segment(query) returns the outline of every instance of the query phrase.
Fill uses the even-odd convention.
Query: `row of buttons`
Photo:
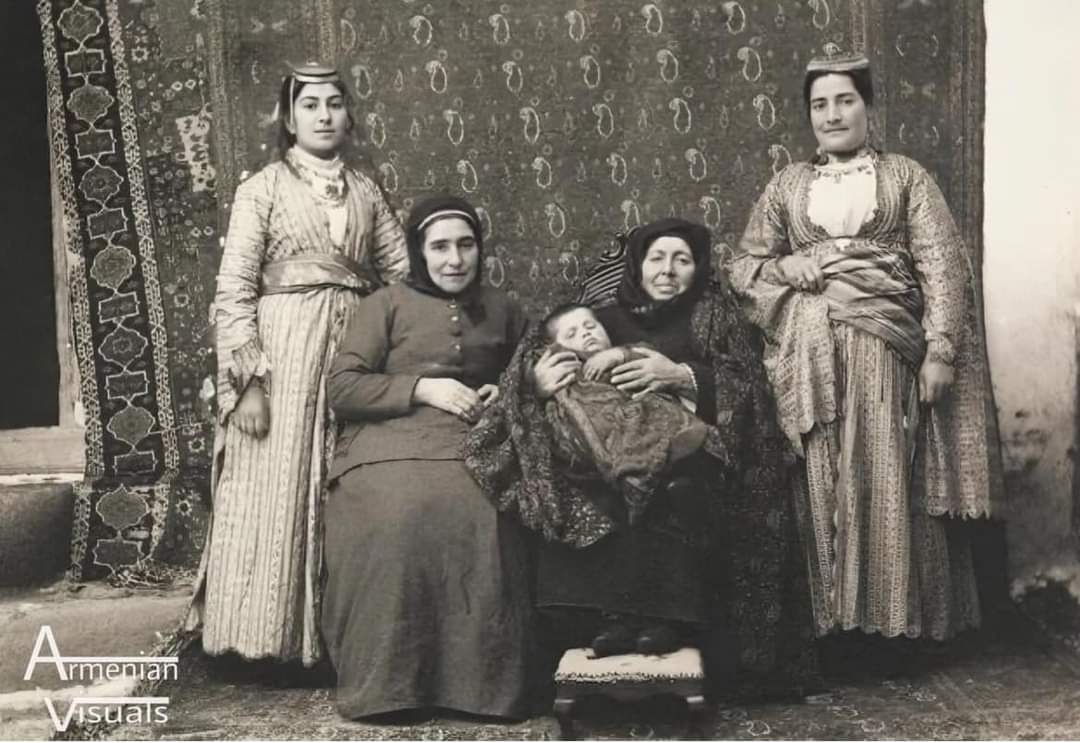
[[[453,336],[459,336],[463,333],[460,324],[460,317],[457,312],[458,304],[452,301],[448,303],[449,309],[455,313],[450,316],[450,319],[453,324],[450,331]],[[462,348],[460,342],[455,342],[451,344],[451,349],[456,352],[461,352]]]

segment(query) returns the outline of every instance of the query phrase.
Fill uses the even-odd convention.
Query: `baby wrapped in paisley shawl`
[[[593,469],[622,496],[629,521],[633,524],[645,510],[658,487],[675,474],[672,465],[691,456],[703,446],[708,426],[673,395],[659,392],[627,393],[610,382],[610,372],[619,365],[644,355],[645,344],[613,347],[606,330],[591,309],[583,305],[571,303],[559,306],[544,319],[543,332],[553,351],[571,351],[583,361],[575,382],[559,391],[545,405],[545,414],[552,428],[553,439],[561,457],[576,469]]]

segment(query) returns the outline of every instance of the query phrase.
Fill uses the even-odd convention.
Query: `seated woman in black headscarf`
[[[790,569],[800,566],[790,530],[790,455],[777,425],[757,344],[725,283],[711,275],[710,238],[706,227],[670,217],[639,228],[631,234],[616,304],[596,311],[614,345],[646,344],[651,350],[613,368],[610,380],[624,392],[661,391],[684,398],[709,429],[702,450],[691,458],[697,486],[655,493],[643,517],[630,524],[623,500],[598,478],[563,461],[544,410],[547,401],[576,380],[581,362],[574,353],[546,349],[541,327],[526,335],[500,382],[502,394],[466,438],[466,467],[495,504],[547,538],[538,555],[537,602],[544,609],[578,609],[592,620],[591,644],[597,656],[625,652],[664,653],[683,643],[702,639],[701,631],[725,628],[736,640],[743,668],[763,672],[775,668],[781,654],[805,671],[812,665],[808,607]],[[796,634],[806,642],[778,647]],[[780,629],[791,619],[793,634]]]
[[[330,476],[332,484],[326,507],[326,574],[321,628],[338,677],[337,707],[343,716],[353,718],[425,708],[446,708],[475,714],[517,717],[525,714],[531,605],[524,529],[492,507],[463,467],[459,450],[465,433],[498,392],[494,384],[513,353],[526,323],[520,306],[502,291],[481,284],[483,257],[480,223],[473,206],[456,197],[433,197],[415,206],[405,229],[411,268],[407,281],[375,292],[358,305],[327,379],[327,395],[337,419],[344,424]]]

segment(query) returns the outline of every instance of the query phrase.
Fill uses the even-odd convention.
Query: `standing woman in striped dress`
[[[340,153],[355,124],[347,107],[346,87],[334,69],[311,65],[295,69],[283,79],[277,108],[283,156],[242,183],[237,190],[218,278],[215,311],[219,414],[215,447],[212,521],[193,604],[185,624],[190,630],[202,626],[203,648],[212,655],[232,651],[248,659],[298,660],[312,666],[324,653],[318,636],[319,578],[322,559],[321,507],[328,460],[333,448],[334,429],[326,401],[325,374],[348,317],[365,295],[408,274],[408,260],[403,231],[376,183],[345,164]]]
[[[927,170],[908,157],[871,148],[866,137],[874,92],[869,61],[863,54],[843,54],[834,49],[809,63],[804,80],[804,104],[820,150],[812,162],[795,162],[774,175],[753,210],[746,231],[729,265],[733,285],[750,320],[765,332],[765,363],[777,400],[780,423],[803,462],[796,500],[818,635],[848,630],[942,641],[981,622],[969,520],[999,514],[1004,505],[994,410],[984,344],[975,313],[979,295],[976,271],[941,191]]]

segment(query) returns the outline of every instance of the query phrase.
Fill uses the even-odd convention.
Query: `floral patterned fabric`
[[[597,471],[604,481],[618,490],[626,507],[628,520],[632,525],[645,513],[653,494],[673,472],[677,462],[700,448],[707,433],[707,425],[689,411],[673,395],[658,393],[636,397],[613,386],[608,379],[590,381],[579,378],[575,383],[559,391],[546,405],[547,415],[564,460],[580,464],[583,468]]]
[[[972,263],[939,188],[925,170],[907,157],[870,152],[843,168],[797,163],[783,170],[771,181],[754,210],[731,267],[734,284],[751,319],[763,329],[767,338],[765,363],[778,400],[781,421],[806,461],[799,483],[799,520],[807,554],[817,632],[824,635],[837,628],[941,639],[980,621],[970,546],[949,537],[945,515],[977,517],[990,514],[1000,493],[1000,474],[993,468],[991,429],[984,403],[953,392],[933,407],[919,408],[917,374],[923,355],[955,366],[960,391],[986,376],[982,338],[963,322],[975,292]],[[776,262],[790,254],[817,257],[826,275],[826,289],[820,293],[795,292],[783,279]],[[856,280],[851,272],[834,272],[832,266],[868,256],[874,260],[861,268],[873,281]]]
[[[709,522],[715,526],[715,541],[728,567],[726,576],[715,575],[714,589],[725,597],[722,618],[737,639],[742,667],[760,673],[782,668],[803,679],[815,664],[809,637],[810,621],[807,592],[792,527],[792,455],[775,421],[775,411],[753,329],[743,319],[732,292],[716,280],[694,308],[690,320],[694,342],[701,357],[710,359],[716,392],[716,415],[704,448],[715,460]],[[501,380],[502,396],[471,432],[465,443],[465,464],[500,511],[512,513],[547,538],[586,548],[616,530],[616,523],[594,503],[587,486],[571,478],[556,458],[550,429],[541,404],[532,391],[528,371],[543,348],[536,330],[525,337]]]
[[[763,329],[769,341],[764,352],[783,420],[798,415],[792,389],[802,401],[830,396],[833,392],[808,372],[821,367],[821,357],[832,354],[832,332],[825,316],[832,317],[821,302],[800,301],[776,275],[775,260],[787,254],[822,256],[836,252],[846,241],[867,242],[886,252],[910,254],[926,307],[922,320],[928,354],[955,366],[957,378],[950,399],[932,409],[925,427],[934,435],[927,441],[926,508],[930,514],[975,517],[1001,512],[1003,493],[993,412],[985,406],[989,378],[981,329],[965,323],[969,306],[979,302],[973,259],[966,250],[941,191],[927,171],[909,158],[889,152],[876,157],[877,210],[851,234],[837,239],[809,217],[810,190],[816,179],[814,166],[796,162],[773,177],[752,213],[743,238],[730,264],[733,284],[751,321]],[[801,355],[784,355],[781,350],[794,344],[805,350]]]

